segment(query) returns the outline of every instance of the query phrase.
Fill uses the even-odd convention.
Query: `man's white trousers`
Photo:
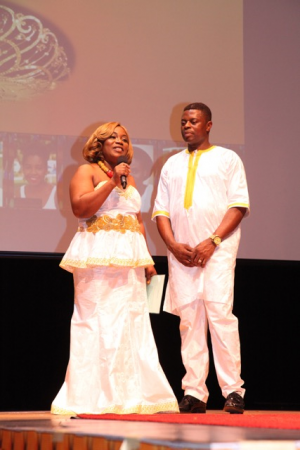
[[[191,395],[207,403],[209,393],[206,384],[206,380],[209,368],[209,352],[207,344],[207,330],[209,326],[215,367],[218,380],[222,393],[225,398],[232,392],[237,392],[244,397],[245,390],[241,387],[244,383],[240,375],[241,371],[240,342],[238,328],[238,319],[232,314],[232,304],[219,303],[200,300],[195,300],[194,302],[179,308],[181,343],[182,360],[186,370],[186,374],[182,381],[182,387],[185,391],[185,395]]]

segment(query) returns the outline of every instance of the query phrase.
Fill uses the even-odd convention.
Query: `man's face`
[[[208,121],[204,113],[199,110],[188,110],[184,111],[181,119],[181,131],[183,139],[188,143],[189,149],[197,149],[203,143],[208,142],[209,131],[210,131],[212,125],[212,121]]]

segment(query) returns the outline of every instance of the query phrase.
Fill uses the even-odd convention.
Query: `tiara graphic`
[[[21,13],[16,13],[10,8],[0,5],[0,100],[14,100],[27,99],[39,94],[55,89],[60,81],[67,78],[70,72],[68,65],[67,57],[63,47],[59,45],[58,40],[55,34],[47,28],[44,28],[40,20],[32,15],[25,15]]]

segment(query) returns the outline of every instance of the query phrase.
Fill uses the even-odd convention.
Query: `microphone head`
[[[128,160],[127,155],[121,155],[123,156],[119,156],[117,159],[117,165],[121,164],[122,163],[128,163]]]

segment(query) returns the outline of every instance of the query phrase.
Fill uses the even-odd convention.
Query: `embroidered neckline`
[[[202,154],[210,151],[217,146],[214,145],[209,148],[205,150],[196,150],[190,153],[187,148],[185,153],[189,154],[188,168],[186,182],[186,186],[184,200],[184,207],[187,211],[192,205],[193,201],[193,196],[197,170],[200,158]]]
[[[216,147],[216,145],[213,145],[207,149],[203,150],[199,149],[193,151],[193,152],[189,152],[189,150],[187,149],[184,151],[188,154],[193,154],[195,152],[200,153],[200,154],[205,153],[209,151],[210,151]]]
[[[122,196],[126,198],[127,199],[131,197],[133,192],[134,186],[130,185],[129,184],[125,190],[117,186],[113,189],[119,194],[117,195]],[[102,180],[104,181],[100,181],[94,188],[94,190],[95,190],[99,189],[102,185],[108,182],[107,180]]]

